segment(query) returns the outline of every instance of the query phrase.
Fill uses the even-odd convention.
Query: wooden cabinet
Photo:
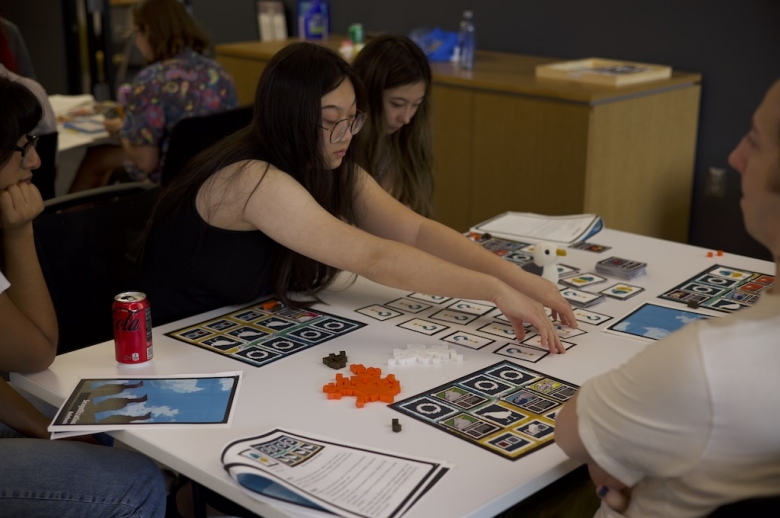
[[[534,66],[561,60],[555,58],[477,51],[474,71],[462,71],[450,63],[434,63],[432,92],[437,219],[459,231],[507,210],[551,214],[595,213],[601,215],[609,228],[686,243],[689,222],[699,105],[701,76],[694,73],[674,72],[671,78],[617,88],[535,78]],[[219,45],[216,49],[217,59],[235,77],[241,103],[251,103],[260,73],[273,54],[294,39],[283,42],[253,42]],[[326,44],[333,47],[342,39],[335,37]]]

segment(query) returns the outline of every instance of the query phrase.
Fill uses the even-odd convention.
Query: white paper
[[[275,482],[277,495],[279,485],[293,492],[304,506],[318,506],[338,515],[353,518],[398,518],[411,507],[451,466],[442,462],[406,456],[374,449],[368,449],[280,429],[276,429],[256,437],[240,440],[228,445],[223,453],[222,460],[227,470],[243,487],[248,488],[247,477]],[[263,493],[249,492],[261,501]]]
[[[66,115],[69,112],[77,108],[88,107],[92,106],[95,102],[94,97],[88,94],[82,95],[66,95],[54,94],[49,96],[49,101],[52,106],[54,113],[57,117]]]
[[[519,240],[529,239],[536,242],[543,241],[568,244],[585,240],[600,231],[603,226],[603,221],[598,215],[590,214],[559,216],[547,216],[530,213],[507,212],[471,228],[473,232],[488,233],[501,238]]]

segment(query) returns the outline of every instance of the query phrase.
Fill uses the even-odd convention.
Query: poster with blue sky
[[[241,378],[241,372],[199,375],[99,379],[81,379],[48,428],[53,433],[68,432],[96,433],[106,431],[142,427],[161,427],[211,425],[229,425]]]
[[[606,332],[627,336],[638,339],[653,340],[659,340],[680,329],[689,323],[699,320],[713,318],[708,315],[687,310],[667,307],[649,303],[644,303],[630,313],[607,328]]]

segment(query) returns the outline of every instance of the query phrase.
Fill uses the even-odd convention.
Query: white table
[[[499,341],[479,351],[463,348],[464,364],[418,365],[387,367],[386,362],[393,348],[416,342],[445,343],[395,327],[395,322],[378,322],[353,311],[357,308],[390,301],[408,294],[360,279],[346,290],[330,289],[321,296],[330,305],[315,308],[365,323],[369,326],[258,369],[166,337],[164,333],[226,313],[241,306],[225,308],[154,329],[155,359],[147,366],[131,368],[120,366],[114,360],[113,341],[59,356],[49,370],[29,375],[12,375],[12,382],[55,405],[60,405],[80,378],[233,371],[242,369],[244,376],[233,426],[223,429],[121,431],[114,437],[262,516],[270,518],[311,516],[308,511],[281,505],[270,506],[253,499],[227,475],[219,459],[226,443],[277,427],[288,428],[406,454],[450,461],[456,467],[405,516],[412,518],[438,516],[480,518],[491,517],[566,474],[577,466],[554,444],[513,462],[401,414],[380,403],[368,403],[364,409],[356,409],[353,397],[328,402],[320,387],[333,380],[335,372],[322,364],[322,357],[344,349],[352,363],[383,367],[383,373],[394,372],[403,385],[398,401],[507,358],[491,353],[504,342]],[[614,255],[648,262],[647,275],[630,282],[647,290],[627,301],[607,300],[591,309],[620,318],[645,300],[668,304],[655,297],[716,263],[774,275],[773,263],[729,254],[707,259],[705,249],[604,229],[590,241],[614,247],[602,254],[569,249],[561,261],[592,272],[596,261]],[[535,364],[520,364],[580,385],[589,378],[625,362],[647,344],[600,332],[600,328],[582,325],[589,333],[570,340],[578,344],[564,355],[549,356]],[[404,430],[400,433],[391,432],[391,418],[400,418]]]
[[[108,132],[104,131],[93,133],[82,133],[64,127],[63,123],[57,122],[58,140],[57,175],[55,181],[55,195],[60,196],[67,193],[84,156],[88,146],[106,141],[110,138]],[[49,99],[56,117],[60,117],[77,108],[93,106],[95,100],[91,94],[70,96],[60,95],[50,95]],[[100,115],[92,115],[87,118],[102,122],[104,118]]]

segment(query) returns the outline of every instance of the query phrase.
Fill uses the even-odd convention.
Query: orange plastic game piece
[[[354,364],[349,366],[353,375],[347,378],[340,373],[336,373],[335,382],[323,386],[323,392],[327,394],[328,399],[340,399],[344,396],[356,396],[356,408],[363,408],[365,403],[379,401],[386,403],[394,403],[394,397],[400,393],[400,383],[393,374],[389,374],[383,379],[381,375],[381,369],[372,367],[366,367],[361,364]]]
[[[707,253],[707,257],[709,258],[712,258],[714,255],[712,251],[710,251]]]
[[[279,301],[275,300],[268,300],[270,301],[263,302],[261,305],[262,309],[269,311],[274,309],[280,305]]]
[[[717,256],[721,257],[722,255],[723,257],[723,250],[718,250],[717,252]]]

